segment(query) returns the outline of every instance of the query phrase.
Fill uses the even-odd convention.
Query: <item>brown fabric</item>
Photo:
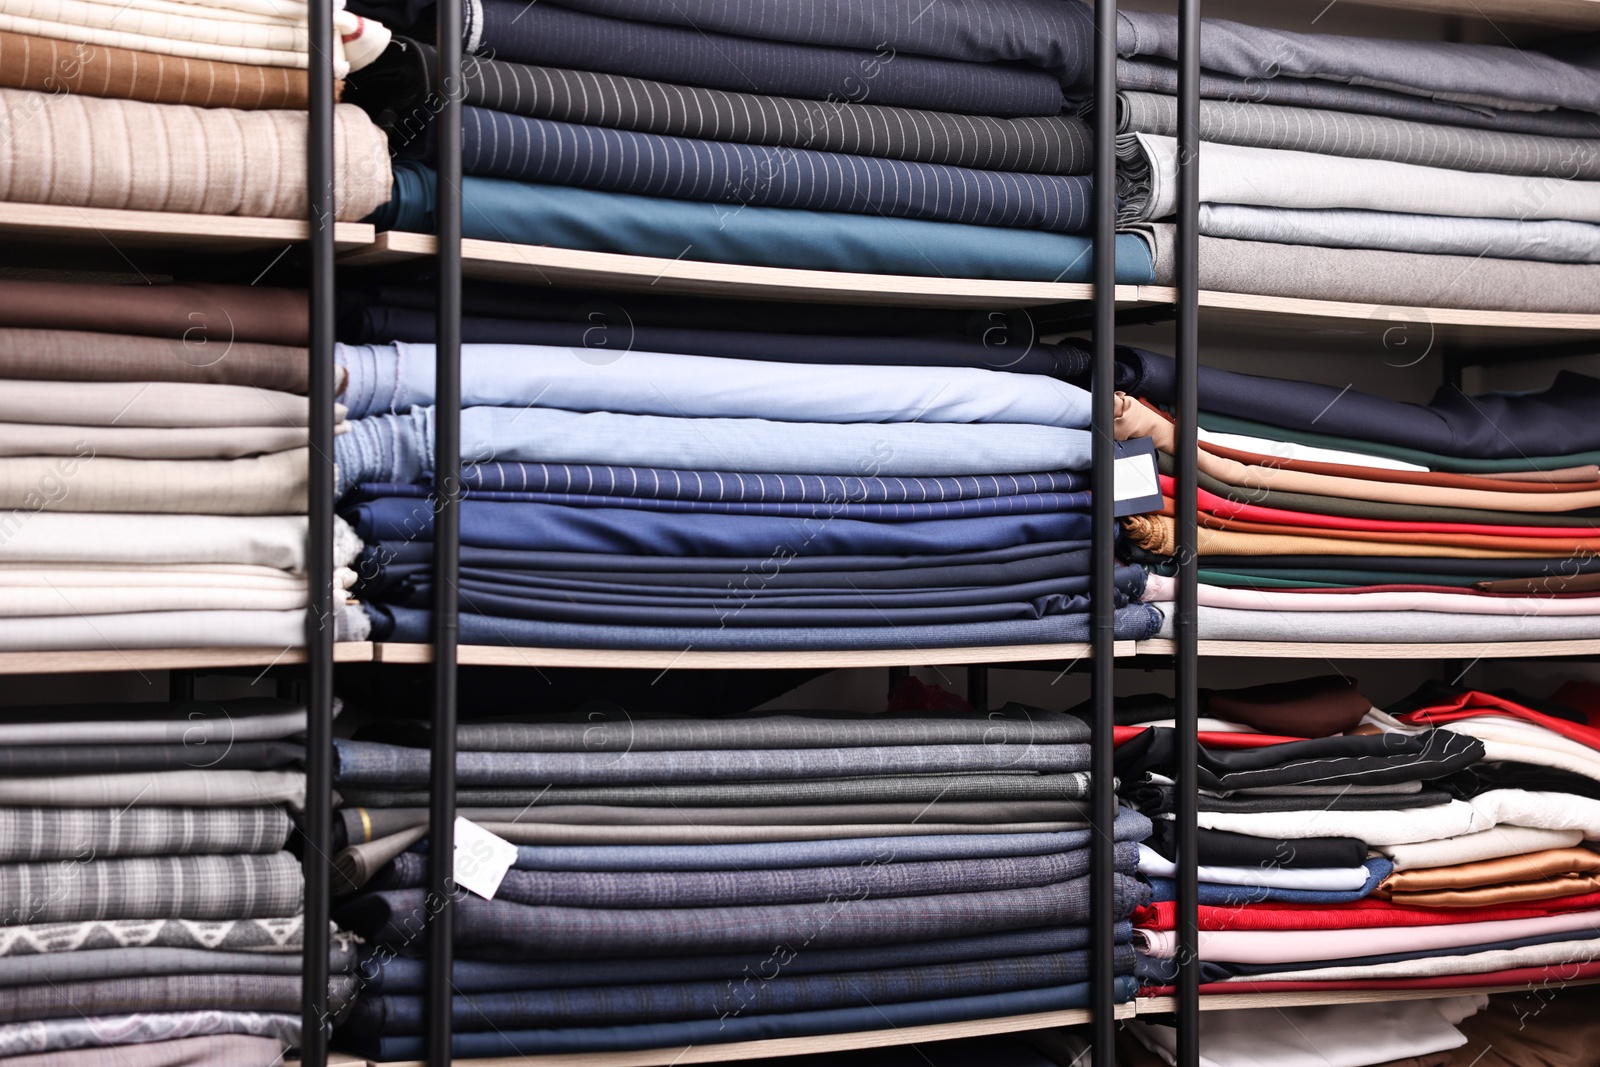
[[[1538,484],[1549,483],[1600,482],[1600,465],[1582,466],[1544,470],[1485,473],[1477,476],[1486,480],[1499,481],[1524,482]]]
[[[1374,705],[1358,691],[1355,680],[1337,675],[1331,675],[1206,694],[1203,706],[1207,715],[1246,725],[1266,734],[1300,737],[1332,736],[1354,728]]]
[[[1386,1064],[1380,1067],[1593,1067],[1600,1062],[1600,986],[1562,986],[1558,977],[1548,982],[1533,983],[1527,990],[1493,995],[1488,1007],[1456,1025],[1468,1039],[1467,1044],[1442,1055],[1447,1058],[1422,1057]],[[1563,968],[1552,968],[1557,977]]]
[[[284,1044],[277,1039],[244,1035],[215,1035],[138,1044],[64,1050],[21,1056],[0,1058],[2,1067],[220,1067],[276,1067],[283,1062]]]
[[[1380,884],[1380,889],[1398,892],[1485,887],[1579,873],[1600,873],[1600,854],[1581,848],[1557,848],[1487,860],[1442,867],[1420,868],[1394,872]]]
[[[188,58],[0,31],[0,87],[55,93],[70,93],[157,103],[245,109],[304,109],[307,105],[307,79],[305,70],[247,65]],[[344,83],[335,82],[336,101]]]
[[[1600,573],[1576,575],[1559,575],[1536,578],[1507,579],[1474,583],[1473,589],[1480,592],[1502,594],[1576,594],[1600,591]]]
[[[1532,553],[1453,545],[1396,543],[1384,541],[1343,540],[1319,536],[1288,536],[1279,534],[1207,529],[1199,529],[1199,554],[1204,556],[1328,555],[1481,559],[1523,559],[1562,558],[1558,548],[1545,553]],[[1129,538],[1141,547],[1160,555],[1174,555],[1176,547],[1174,524],[1169,516],[1141,515],[1122,520]]]
[[[231,342],[253,342],[302,347],[308,343],[308,302],[304,290],[265,287],[197,284],[121,285],[48,281],[0,280],[0,327],[52,329],[68,324],[75,330],[169,338],[180,343],[193,362],[219,353]]]
[[[1253,462],[1248,463],[1214,452],[1208,444],[1198,455],[1200,471],[1247,493],[1262,489],[1385,502],[1508,511],[1559,512],[1600,506],[1600,488],[1562,486],[1557,492],[1528,491],[1529,483],[1493,483],[1492,491],[1430,484],[1397,482],[1368,475],[1375,473],[1393,474],[1401,472],[1375,472],[1365,468],[1340,468],[1349,476],[1337,477],[1291,469],[1282,460],[1245,453]],[[1163,415],[1125,395],[1118,394],[1115,436],[1120,440],[1149,436],[1161,452],[1174,453],[1175,439],[1173,423]]]
[[[1600,891],[1600,875],[1568,875],[1531,881],[1463,889],[1445,889],[1417,892],[1387,892],[1380,887],[1372,894],[1398,905],[1429,908],[1466,908],[1503,906],[1516,903],[1551,899]]]
[[[158,381],[242,385],[303,395],[307,393],[308,353],[302,347],[235,341],[215,348],[168,338],[60,330],[0,327],[0,378],[63,381]],[[341,369],[339,387],[342,392],[345,374]]]

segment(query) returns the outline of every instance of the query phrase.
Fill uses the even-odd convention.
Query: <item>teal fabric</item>
[[[463,237],[664,258],[823,270],[962,278],[1086,282],[1092,278],[1092,240],[1085,236],[1007,229],[1000,241],[992,227],[778,208],[702,203],[469,176],[462,181]],[[369,219],[381,229],[433,232],[436,173],[415,161],[396,160],[394,198]],[[1117,237],[1118,284],[1153,284],[1155,271],[1148,245],[1136,236]]]

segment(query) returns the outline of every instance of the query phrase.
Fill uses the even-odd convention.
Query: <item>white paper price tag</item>
[[[1137,454],[1114,459],[1114,498],[1119,502],[1160,495],[1160,486],[1154,456],[1147,454]]]
[[[456,817],[455,828],[454,878],[457,885],[486,899],[493,898],[506,873],[517,858],[517,849],[515,845],[462,817]]]

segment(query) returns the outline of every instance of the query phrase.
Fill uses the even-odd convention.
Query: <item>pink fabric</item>
[[[1264,590],[1200,584],[1199,603],[1205,606],[1251,610],[1296,611],[1432,611],[1463,614],[1516,616],[1585,616],[1600,613],[1600,597],[1552,598],[1541,596],[1505,597],[1482,597],[1426,592],[1390,592],[1355,594],[1343,593],[1323,594],[1313,591]],[[1176,595],[1176,578],[1148,575],[1144,601],[1149,602],[1173,601]]]
[[[1220,994],[1381,989],[1460,989],[1507,986],[1524,986],[1532,993],[1542,986],[1555,986],[1585,978],[1600,976],[1600,962],[1575,962],[1567,964],[1532,967],[1467,975],[1450,975],[1422,978],[1383,980],[1374,979],[1321,982],[1311,981],[1254,982],[1242,980],[1217,983],[1202,983],[1199,988],[1204,995]],[[1175,991],[1173,986],[1141,988],[1140,996],[1170,995]]]

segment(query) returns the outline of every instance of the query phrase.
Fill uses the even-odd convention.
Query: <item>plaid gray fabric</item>
[[[275,807],[231,808],[137,808],[110,809],[0,808],[0,862],[19,862],[73,858],[222,853],[264,853],[282,850],[293,825],[286,813]]]
[[[27,925],[0,925],[0,957],[153,946],[202,949],[228,952],[299,953],[303,942],[303,915],[286,917],[215,921],[169,920],[98,920]]]
[[[242,1034],[274,1038],[287,1045],[299,1044],[302,1023],[299,1014],[241,1012],[208,1010],[191,1012],[159,1013],[135,1013],[121,1016],[77,1017],[0,1025],[0,1058],[69,1049],[115,1047],[161,1042],[175,1042],[185,1038],[222,1034]]]
[[[9,1021],[162,1011],[220,1010],[289,1013],[300,1011],[303,992],[300,976],[237,974],[202,974],[52,983],[0,989],[0,1020]],[[329,982],[329,1007],[335,1013],[344,1010],[355,990],[355,979],[349,975],[334,975]]]
[[[288,852],[259,855],[176,856],[0,865],[0,903],[6,925],[108,919],[160,918],[225,919],[289,916],[301,911],[302,877],[299,861]]]

